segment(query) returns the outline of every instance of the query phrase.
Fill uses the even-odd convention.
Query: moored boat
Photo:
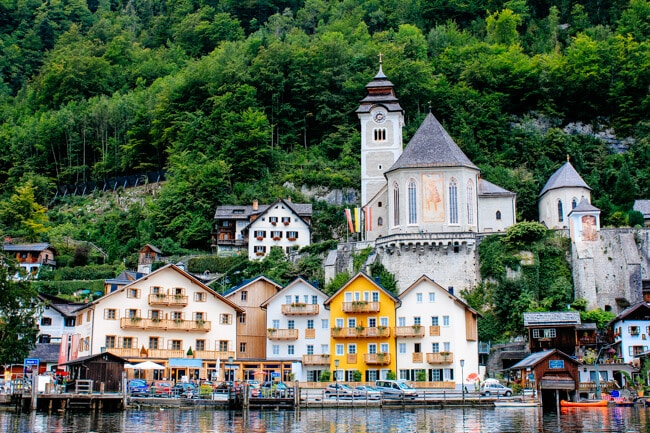
[[[539,407],[540,405],[541,404],[537,401],[534,400],[530,401],[495,401],[494,404],[495,407]]]
[[[559,405],[562,407],[603,407],[608,406],[608,400],[584,400],[576,402],[561,400]]]

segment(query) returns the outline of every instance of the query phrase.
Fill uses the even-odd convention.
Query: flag
[[[357,208],[354,209],[354,224],[355,232],[360,232],[360,213],[361,209],[357,207]]]
[[[68,338],[69,334],[64,333],[61,338],[61,343],[59,352],[58,363],[59,366],[68,361],[67,357],[68,349]]]
[[[345,211],[346,218],[347,220],[348,226],[350,233],[353,233],[354,231],[353,223],[352,222],[352,218],[350,210],[346,208]]]
[[[372,231],[372,209],[369,205],[364,207],[365,215],[365,225],[366,231]]]
[[[72,337],[70,352],[70,360],[72,360],[77,359],[79,350],[80,334],[73,334]]]

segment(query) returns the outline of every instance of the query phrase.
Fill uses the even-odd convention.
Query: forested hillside
[[[3,234],[34,241],[65,237],[92,241],[109,254],[109,260],[120,260],[148,241],[169,250],[187,248],[208,249],[215,206],[292,196],[295,202],[305,199],[286,186],[359,187],[359,135],[355,110],[378,66],[378,55],[382,52],[383,70],[395,86],[406,116],[406,143],[430,108],[467,155],[481,168],[483,177],[517,193],[518,219],[537,220],[537,196],[548,176],[569,157],[593,191],[594,204],[602,210],[603,225],[630,224],[628,213],[635,198],[650,198],[650,2],[646,0],[563,2],[559,1],[341,0],[204,0],[25,0],[0,2],[0,177],[1,189],[0,216]],[[169,181],[156,194],[126,203],[118,201],[100,209],[71,198],[52,202],[56,186],[162,169],[167,170]],[[321,203],[315,207],[315,241],[330,239],[343,214]],[[612,139],[605,141],[588,131],[606,131]]]

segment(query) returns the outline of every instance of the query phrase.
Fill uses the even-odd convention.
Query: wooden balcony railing
[[[305,329],[304,331],[306,340],[307,339],[314,339],[316,334],[315,329]]]
[[[293,303],[291,304],[283,304],[281,307],[282,314],[287,315],[317,315],[319,312],[319,305],[317,304]]]
[[[330,365],[330,354],[323,354],[317,355],[313,354],[311,355],[303,355],[302,358],[303,365]]]
[[[227,361],[229,357],[235,358],[235,351],[226,351],[204,350],[195,350],[194,353],[194,358],[209,360],[215,360],[219,359],[223,361]]]
[[[453,363],[453,353],[449,352],[438,352],[436,353],[427,353],[426,355],[427,363],[432,364],[449,364]]]
[[[139,329],[143,330],[148,329],[155,329],[169,331],[180,330],[185,331],[208,332],[211,330],[211,321],[192,320],[170,319],[133,318],[120,318],[120,327],[123,329]]]
[[[412,362],[417,363],[422,363],[423,361],[423,353],[421,352],[416,352],[412,353]]]
[[[267,331],[267,338],[270,340],[298,340],[298,329],[282,329],[268,328]]]
[[[357,354],[347,354],[346,359],[347,357],[346,362],[349,364],[356,364],[357,362]]]
[[[154,358],[187,358],[186,351],[182,350],[160,349],[154,349],[122,348],[107,348],[106,351],[118,356],[128,358],[139,358],[143,357]]]
[[[177,295],[155,294],[149,294],[148,299],[149,305],[156,306],[188,306],[188,296],[184,295]]]
[[[429,329],[429,335],[432,336],[440,336],[440,326],[430,326]]]
[[[356,328],[346,328],[331,328],[331,334],[333,338],[386,338],[391,336],[391,332],[389,327],[376,327],[364,328],[360,327]]]
[[[405,326],[395,327],[395,337],[424,337],[425,331],[424,327],[420,325],[413,325],[411,326]]]
[[[338,328],[336,327],[331,329],[331,334],[333,338],[357,338],[359,333],[357,329],[355,328]]]
[[[370,365],[389,365],[391,361],[391,357],[389,353],[371,353],[373,354],[367,353],[369,354],[364,354],[364,360],[365,364]]]
[[[342,307],[343,312],[358,312],[363,313],[380,312],[380,302],[356,301],[351,302],[343,302]]]

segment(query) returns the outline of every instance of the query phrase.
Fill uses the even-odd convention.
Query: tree
[[[24,185],[20,185],[15,188],[15,193],[10,197],[8,201],[0,202],[0,221],[7,232],[12,235],[24,238],[25,241],[34,242],[40,240],[41,235],[47,231],[47,226],[48,218],[46,214],[46,208],[37,203],[35,196],[36,192],[31,180],[27,180]]]
[[[14,281],[10,276],[17,270],[13,267],[1,266],[0,271],[0,364],[7,364],[23,363],[24,358],[28,357],[29,351],[34,348],[39,329],[35,319],[42,313],[42,307],[36,289],[27,281]]]

